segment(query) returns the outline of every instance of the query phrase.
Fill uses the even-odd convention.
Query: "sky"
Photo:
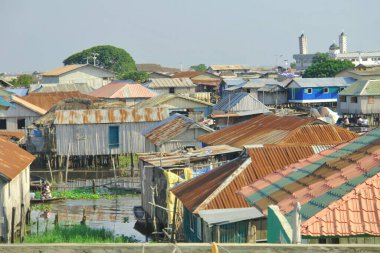
[[[298,38],[303,31],[308,38],[309,52],[325,52],[334,41],[338,42],[338,35],[343,31],[348,35],[348,51],[380,51],[380,16],[378,12],[380,8],[380,0],[320,0],[316,1],[308,0],[186,0],[34,0],[0,0],[0,72],[14,73],[50,70],[62,66],[62,61],[72,54],[97,45],[111,45],[122,48],[129,52],[137,63],[157,63],[164,66],[180,68],[181,64],[184,68],[201,63],[208,65],[217,64],[245,64],[251,66],[264,66],[285,65],[285,60],[293,62],[292,55],[298,52]]]

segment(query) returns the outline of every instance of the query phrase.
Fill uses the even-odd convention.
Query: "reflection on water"
[[[141,196],[136,194],[119,197],[117,199],[79,200],[67,200],[56,202],[49,204],[51,209],[48,215],[45,211],[33,210],[31,216],[32,221],[31,232],[36,234],[37,230],[37,217],[39,220],[39,231],[41,232],[53,227],[54,220],[58,211],[59,214],[59,222],[65,224],[79,224],[83,216],[83,209],[85,209],[85,214],[87,219],[86,224],[95,228],[104,228],[114,232],[115,235],[120,235],[133,236],[140,241],[145,241],[145,236],[140,233],[133,228],[136,221],[133,212],[133,206],[141,205]]]

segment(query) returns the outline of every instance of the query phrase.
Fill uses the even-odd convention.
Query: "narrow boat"
[[[32,199],[30,200],[30,204],[35,204],[42,203],[53,202],[63,200],[66,198],[62,197],[55,197],[57,198],[41,199]]]

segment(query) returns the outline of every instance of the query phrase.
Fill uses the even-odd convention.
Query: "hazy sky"
[[[158,63],[171,67],[179,67],[181,63],[186,67],[199,63],[212,64],[224,64],[271,65],[283,63],[285,59],[293,61],[292,54],[298,53],[298,37],[303,31],[309,38],[309,52],[326,51],[333,41],[338,42],[338,35],[344,30],[348,37],[348,51],[380,51],[380,0],[289,0],[285,1],[273,0],[112,0],[0,0],[0,72],[44,71],[62,66],[62,61],[71,54],[96,45],[108,44],[123,48],[129,52],[137,63]]]

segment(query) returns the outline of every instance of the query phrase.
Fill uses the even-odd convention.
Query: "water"
[[[85,209],[86,217],[87,219],[86,224],[91,227],[96,228],[104,228],[111,231],[116,235],[134,236],[138,240],[144,242],[146,237],[133,228],[136,221],[133,211],[133,206],[141,205],[141,196],[137,194],[119,197],[116,199],[81,200],[67,200],[50,203],[49,205],[51,209],[47,218],[45,211],[33,210],[31,214],[31,220],[32,224],[31,229],[32,234],[37,232],[37,217],[39,220],[39,230],[41,234],[46,228],[49,229],[53,228],[53,224],[56,215],[59,211],[59,224],[79,224],[82,219],[83,213],[83,209]]]

